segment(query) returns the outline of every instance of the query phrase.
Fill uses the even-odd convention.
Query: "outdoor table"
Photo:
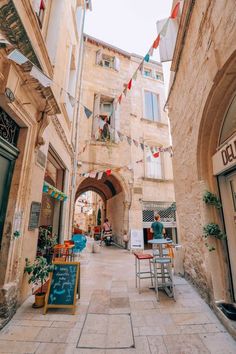
[[[158,288],[163,288],[167,294],[169,296],[174,298],[174,294],[173,287],[174,287],[172,273],[172,261],[170,257],[164,257],[163,254],[163,245],[169,245],[173,243],[172,240],[168,240],[163,238],[164,239],[153,239],[148,241],[149,244],[152,244],[152,249],[158,248],[159,250],[159,256],[155,257],[154,258],[152,262],[153,264],[154,269],[155,285],[155,290],[158,295]],[[158,273],[157,268],[157,264],[160,264],[160,273]],[[162,283],[158,283],[158,278],[160,278]]]

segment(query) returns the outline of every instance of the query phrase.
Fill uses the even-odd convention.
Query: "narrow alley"
[[[134,255],[127,251],[113,247],[103,247],[100,253],[94,253],[84,252],[81,256],[81,298],[77,303],[76,315],[71,315],[70,310],[58,309],[51,309],[46,315],[42,314],[42,309],[32,309],[33,297],[28,298],[23,305],[19,308],[11,321],[2,331],[0,335],[0,353],[54,354],[91,353],[105,354],[135,353],[146,354],[150,353],[169,354],[193,354],[197,353],[232,354],[236,352],[236,344],[205,302],[200,297],[194,289],[182,278],[176,276],[176,303],[163,292],[160,292],[160,301],[156,302],[155,293],[150,287],[150,280],[141,281],[141,294],[135,287]]]

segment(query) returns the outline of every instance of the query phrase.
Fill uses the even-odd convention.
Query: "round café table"
[[[163,254],[163,246],[169,244],[167,245],[171,245],[174,241],[167,239],[162,238],[164,239],[156,239],[148,240],[148,243],[153,245],[152,246],[153,250],[157,248],[158,248],[159,252],[159,255],[153,259],[152,263],[153,263],[154,272],[155,284],[155,290],[157,294],[157,299],[159,299],[158,296],[158,288],[163,288],[167,294],[169,296],[174,298],[174,288],[172,272],[172,261],[170,257],[164,257]],[[161,265],[160,266],[160,274],[157,269],[157,264]],[[160,283],[158,283],[158,279],[162,279]]]

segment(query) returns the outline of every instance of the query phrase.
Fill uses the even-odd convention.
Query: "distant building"
[[[39,234],[39,226],[56,234],[58,242],[62,241],[65,235],[70,235],[74,201],[71,187],[76,154],[76,135],[77,105],[71,105],[69,93],[77,101],[81,67],[81,57],[83,21],[85,9],[91,4],[87,1],[62,0],[42,1],[35,0],[29,1],[4,0],[0,2],[0,172],[0,327],[5,324],[14,313],[18,304],[22,302],[31,291],[27,283],[27,277],[23,274],[26,258],[32,260],[36,257]]]
[[[122,244],[122,237],[124,230],[144,229],[145,244],[152,236],[149,232],[150,225],[154,219],[154,214],[159,212],[165,225],[168,234],[176,240],[176,222],[172,173],[172,165],[170,153],[161,151],[159,157],[155,158],[148,148],[140,146],[140,142],[151,147],[165,148],[170,145],[168,122],[167,114],[163,110],[165,101],[162,65],[156,61],[145,62],[142,71],[137,73],[137,80],[133,82],[132,88],[116,107],[117,98],[124,89],[124,84],[128,82],[143,59],[137,55],[129,53],[87,35],[84,37],[85,43],[83,74],[81,97],[81,113],[84,105],[94,112],[89,119],[81,116],[79,131],[79,139],[80,147],[79,159],[82,166],[78,169],[77,188],[77,197],[82,193],[89,190],[97,192],[104,201],[105,208],[102,223],[107,216],[112,225],[115,241]],[[90,176],[82,174],[95,172]],[[112,170],[107,175],[105,170]]]
[[[177,207],[179,220],[179,239],[185,250],[184,267],[186,276],[191,279],[211,305],[215,306],[215,301],[235,302],[236,298],[236,152],[236,43],[236,17],[234,1],[195,1],[189,0],[184,3],[176,45],[171,69],[174,73],[167,103],[170,118],[174,152],[173,165]],[[203,227],[211,223],[218,224],[223,233],[227,233],[227,240],[220,240],[215,237],[203,237]],[[222,209],[217,209],[215,205],[206,204],[203,200],[206,191],[216,194],[221,199]],[[209,252],[212,247],[216,249]]]

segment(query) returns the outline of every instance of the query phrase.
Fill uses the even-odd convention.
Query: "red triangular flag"
[[[170,17],[171,19],[175,19],[177,17],[180,5],[180,2],[178,2],[175,6],[172,12]]]
[[[153,155],[154,158],[158,158],[160,153],[159,152],[155,152]]]
[[[118,103],[121,104],[122,96],[122,94],[121,94],[118,99]]]
[[[108,169],[107,171],[106,169],[106,175],[109,176],[110,176],[112,171],[110,170],[112,169]]]
[[[128,82],[127,88],[130,90],[132,86],[132,79],[130,79],[129,84]]]
[[[153,47],[155,50],[158,46],[160,42],[160,35],[158,35],[158,36],[154,42],[153,43]]]

